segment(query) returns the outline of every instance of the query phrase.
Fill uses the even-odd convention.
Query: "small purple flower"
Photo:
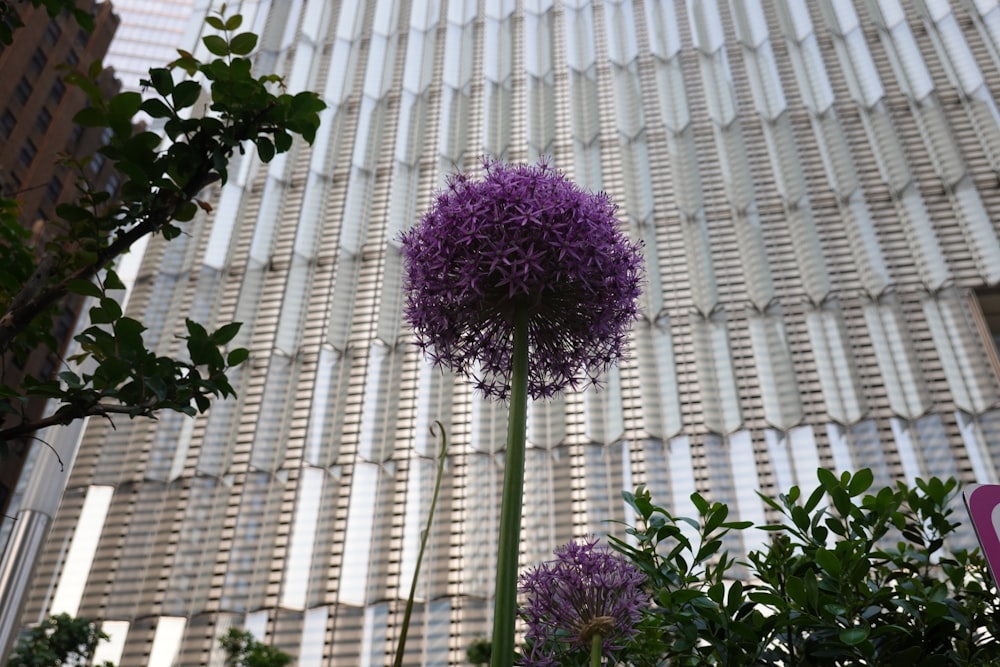
[[[649,600],[641,588],[647,577],[621,555],[599,546],[596,537],[582,542],[572,542],[555,549],[556,559],[542,564],[521,575],[519,590],[525,599],[518,613],[527,625],[526,637],[531,647],[522,658],[522,664],[538,667],[558,664],[558,657],[568,652],[584,655],[589,654],[594,634],[601,634],[602,654],[610,658],[623,649],[636,633],[642,610]]]
[[[549,397],[568,386],[575,388],[597,383],[598,376],[622,356],[629,328],[636,317],[643,263],[639,248],[625,237],[615,216],[617,207],[606,194],[585,192],[543,161],[537,165],[510,165],[487,158],[482,181],[455,174],[419,223],[401,236],[407,272],[405,313],[420,346],[435,363],[472,378],[483,395],[506,399],[510,391],[514,312],[526,309],[528,316],[530,362],[528,391],[532,398]]]

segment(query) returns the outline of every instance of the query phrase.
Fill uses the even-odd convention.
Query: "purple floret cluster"
[[[528,315],[530,361],[528,391],[532,398],[549,397],[567,387],[582,388],[597,383],[598,376],[622,357],[630,327],[636,317],[643,262],[639,248],[625,237],[616,218],[617,207],[605,193],[587,193],[546,163],[509,165],[495,160],[485,160],[482,180],[455,173],[421,221],[401,236],[407,273],[405,313],[418,343],[434,363],[470,377],[484,395],[505,400],[509,396],[514,316],[522,308]]]
[[[582,542],[572,542],[555,549],[556,558],[527,571],[520,577],[519,592],[525,597],[518,614],[526,623],[526,639],[530,647],[522,657],[521,664],[533,667],[546,667],[560,664],[559,658],[567,654],[588,655],[591,649],[591,640],[596,633],[601,635],[603,656],[615,659],[636,633],[643,609],[648,603],[648,595],[641,589],[646,577],[634,565],[619,554],[599,545],[596,537]]]

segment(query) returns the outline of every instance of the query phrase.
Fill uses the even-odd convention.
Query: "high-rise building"
[[[125,90],[141,90],[140,81],[148,77],[148,70],[152,67],[161,67],[178,57],[177,48],[190,48],[186,34],[193,17],[204,13],[194,11],[194,0],[115,0],[115,10],[122,22],[105,59],[105,64],[114,68]]]
[[[16,8],[23,26],[15,31],[12,44],[0,49],[0,181],[0,194],[18,201],[20,223],[32,230],[32,244],[41,248],[50,237],[56,205],[76,198],[77,173],[62,163],[61,156],[77,159],[94,154],[82,173],[96,190],[116,191],[119,179],[108,161],[95,153],[106,141],[101,128],[85,128],[73,123],[73,118],[88,102],[85,92],[64,82],[61,67],[87,68],[91,62],[102,59],[119,23],[110,4],[90,1],[77,3],[80,8],[94,11],[94,30],[83,30],[67,12],[51,18],[45,10],[24,3]],[[12,357],[0,359],[0,384],[17,387],[26,373],[48,380],[58,368],[58,350],[40,348],[20,362]],[[0,513],[4,513],[32,440],[28,439],[6,443],[8,454],[0,463]],[[52,329],[57,342],[65,345],[79,310],[80,300],[71,297],[62,301]],[[118,92],[120,85],[110,70],[102,71],[97,82],[101,90],[108,98]],[[24,407],[25,414],[38,416],[44,406],[40,399]]]
[[[877,483],[933,475],[996,483],[1000,453],[1000,386],[996,348],[1000,202],[1000,4],[995,0],[452,0],[292,1],[244,3],[248,24],[262,31],[260,68],[284,74],[290,90],[317,89],[328,103],[316,142],[262,165],[251,151],[236,160],[228,185],[210,194],[215,206],[172,242],[152,241],[129,305],[158,351],[175,351],[186,315],[208,324],[245,323],[236,343],[251,348],[251,360],[232,374],[240,399],[217,403],[205,417],[90,423],[28,601],[26,622],[59,610],[101,619],[113,640],[105,655],[124,667],[222,664],[214,639],[231,626],[243,626],[295,656],[301,667],[383,665],[395,644],[434,481],[436,440],[428,428],[440,420],[449,436],[447,471],[423,569],[405,665],[458,665],[471,639],[489,634],[506,411],[423,361],[404,328],[398,234],[415,222],[454,168],[476,169],[483,154],[524,162],[547,155],[580,184],[612,193],[631,236],[645,242],[648,279],[629,357],[608,376],[605,391],[569,395],[530,406],[521,562],[534,564],[570,538],[618,529],[607,521],[628,519],[619,492],[642,482],[674,514],[690,514],[693,490],[730,504],[733,515],[762,524],[769,517],[755,492],[776,493],[796,484],[812,487],[816,468],[873,469]],[[745,550],[764,537],[750,532],[728,546]]]

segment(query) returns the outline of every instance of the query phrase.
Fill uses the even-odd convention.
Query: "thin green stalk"
[[[591,667],[601,667],[601,663],[602,635],[599,633],[594,633],[591,639]]]
[[[518,568],[526,435],[528,367],[528,313],[520,308],[515,314],[513,351],[507,446],[500,523],[491,662],[491,667],[509,667],[513,662]]]
[[[400,631],[400,635],[394,660],[394,667],[402,667],[406,641],[415,597],[418,579],[427,542],[431,530],[434,517],[446,460],[447,438],[443,425],[439,422],[435,422],[440,430],[441,447],[439,453],[435,484],[425,528],[421,535],[421,541],[408,598]]]

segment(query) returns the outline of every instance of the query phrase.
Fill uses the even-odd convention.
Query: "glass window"
[[[0,138],[7,139],[10,135],[17,123],[16,117],[14,115],[8,108],[0,117]]]
[[[50,203],[55,203],[57,202],[62,191],[63,185],[61,178],[57,175],[49,181],[46,192],[46,197]]]
[[[29,62],[29,72],[36,75],[40,73],[44,68],[47,62],[47,57],[41,48],[36,48]]]
[[[62,100],[66,90],[66,86],[61,79],[56,79],[50,91],[49,99],[57,103]]]
[[[55,21],[51,21],[46,30],[43,37],[43,42],[48,46],[52,46],[59,38],[61,34],[61,30],[59,26]]]
[[[19,104],[24,105],[30,97],[33,90],[33,87],[26,77],[22,77],[14,91],[14,98]]]
[[[75,50],[71,49],[67,55],[66,60],[69,65],[74,66],[79,62],[79,57]]]
[[[37,153],[37,146],[29,139],[27,139],[19,154],[19,160],[22,165],[26,167],[30,166],[34,159]]]
[[[44,106],[39,112],[36,121],[36,126],[40,132],[44,132],[48,130],[52,120],[52,115]]]

